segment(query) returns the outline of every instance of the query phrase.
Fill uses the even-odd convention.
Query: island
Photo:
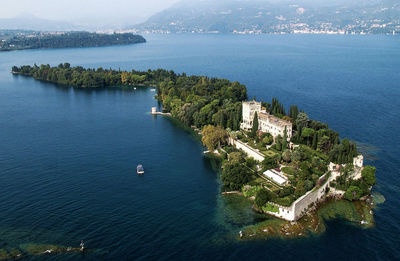
[[[123,33],[105,34],[85,32],[47,32],[25,31],[6,31],[0,34],[0,51],[8,51],[30,49],[55,48],[70,48],[93,47],[134,44],[147,42],[141,35],[136,35],[129,33]]]
[[[116,88],[128,86],[148,86],[155,87],[157,92],[156,97],[163,105],[163,112],[199,133],[209,156],[218,159],[221,172],[222,193],[227,195],[236,194],[252,200],[255,211],[279,218],[277,225],[263,224],[257,227],[246,228],[239,236],[244,240],[248,234],[277,234],[283,236],[304,236],[306,231],[321,232],[323,226],[319,216],[315,214],[327,202],[340,201],[354,204],[358,217],[355,221],[364,226],[373,226],[373,202],[371,190],[376,181],[375,173],[376,169],[372,166],[364,166],[364,157],[358,152],[356,143],[346,138],[340,138],[339,133],[329,128],[327,124],[310,119],[307,114],[295,105],[290,106],[289,110],[275,97],[271,102],[248,100],[246,87],[238,82],[203,76],[191,76],[161,69],[144,71],[125,71],[99,68],[95,69],[86,69],[79,66],[72,68],[68,62],[54,67],[47,65],[28,65],[12,68],[12,74],[32,77],[38,80],[82,88]]]

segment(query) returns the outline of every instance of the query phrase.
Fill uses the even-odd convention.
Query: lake
[[[34,50],[0,53],[0,249],[25,248],[33,244],[50,244],[77,247],[83,238],[89,250],[85,255],[75,253],[50,256],[52,260],[122,260],[126,259],[149,260],[257,260],[261,259],[282,260],[332,259],[355,260],[400,260],[400,206],[399,139],[397,135],[400,121],[400,38],[383,36],[281,35],[148,35],[146,44],[96,48],[45,50]],[[292,240],[273,239],[242,242],[237,239],[238,230],[266,218],[253,212],[248,201],[221,196],[219,178],[210,161],[203,156],[203,148],[198,139],[169,119],[149,115],[150,108],[157,105],[153,92],[146,88],[126,89],[87,90],[58,86],[11,74],[11,66],[38,63],[57,65],[64,62],[89,67],[144,70],[160,68],[239,81],[247,86],[249,97],[269,101],[275,96],[287,106],[296,104],[312,118],[325,122],[344,137],[355,140],[367,157],[366,163],[377,166],[377,185],[374,190],[384,195],[386,201],[375,209],[376,227],[364,230],[343,220],[328,221],[325,234]],[[136,175],[136,167],[140,162],[145,166],[145,176]],[[50,259],[36,256],[33,260]]]

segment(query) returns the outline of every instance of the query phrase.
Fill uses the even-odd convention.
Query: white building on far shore
[[[251,129],[253,125],[253,121],[255,112],[257,112],[258,119],[259,125],[259,131],[270,133],[274,137],[279,135],[283,137],[285,128],[286,127],[287,136],[288,140],[292,137],[292,123],[288,121],[279,118],[270,114],[261,106],[261,102],[253,101],[247,101],[242,103],[242,113],[243,121],[240,127],[247,130]]]

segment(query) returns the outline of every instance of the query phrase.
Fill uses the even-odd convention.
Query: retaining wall
[[[229,138],[229,143],[239,149],[243,150],[248,156],[252,157],[256,160],[260,162],[262,162],[264,159],[264,155],[261,153],[257,151],[248,145],[238,140],[232,139],[234,138]]]

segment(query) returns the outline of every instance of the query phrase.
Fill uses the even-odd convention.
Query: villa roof
[[[266,112],[260,112],[258,115],[260,119],[267,121],[272,124],[278,126],[292,126],[292,123],[290,122],[279,118]]]

